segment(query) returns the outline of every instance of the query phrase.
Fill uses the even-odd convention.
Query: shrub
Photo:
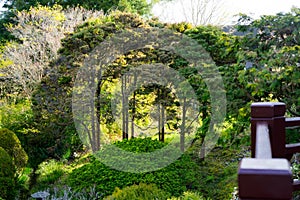
[[[204,197],[198,193],[196,192],[186,191],[188,192],[183,192],[185,193],[181,196],[177,198],[175,197],[173,197],[169,200],[204,200]]]
[[[14,191],[15,185],[14,180],[6,177],[0,177],[0,196],[4,199],[14,199],[15,193],[15,189]]]
[[[6,128],[12,131],[17,134],[18,137],[28,132],[28,129],[31,129],[33,124],[33,113],[31,107],[30,101],[28,100],[18,100],[18,102],[16,103],[4,103],[0,108],[0,128]],[[6,92],[6,96],[7,94],[10,98],[13,95],[8,95],[10,93]],[[22,143],[22,138],[19,138],[21,141]]]
[[[14,167],[13,165],[11,156],[6,152],[4,148],[0,147],[0,177],[14,177]]]
[[[153,140],[150,138],[134,138],[134,139],[119,141],[115,143],[116,146],[122,149],[127,151],[139,153],[146,152],[152,152],[158,149],[160,149],[167,145],[165,144],[167,143],[160,142],[157,140]]]
[[[44,162],[39,165],[37,171],[36,169],[37,180],[36,178],[38,188],[36,189],[44,189],[50,187],[48,186],[53,184],[61,178],[65,172],[64,165],[60,162],[58,162],[54,160],[50,160]]]
[[[26,153],[22,147],[20,141],[16,135],[15,134],[15,133],[5,128],[4,129],[0,129],[0,147],[1,147],[7,152],[9,156],[11,156],[13,163],[16,167],[17,172],[21,172],[22,170],[26,165],[28,158]]]
[[[14,168],[12,160],[10,156],[4,149],[5,148],[0,147],[0,191],[0,200],[1,198],[6,199],[13,199],[14,193],[13,194],[14,188],[14,180],[15,168]]]
[[[160,200],[164,200],[166,199],[171,195],[156,187],[156,185],[152,184],[146,185],[148,184],[141,183],[138,185],[133,185],[122,189],[116,188],[112,195],[105,198],[103,199],[106,200],[129,200],[127,199],[134,200],[154,200],[152,199]]]

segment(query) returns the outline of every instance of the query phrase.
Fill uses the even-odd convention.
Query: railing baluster
[[[258,135],[256,135],[255,158],[266,159],[271,159],[272,157],[272,152],[271,147],[269,134],[268,125],[267,123],[257,123],[256,128],[257,128],[256,133]]]

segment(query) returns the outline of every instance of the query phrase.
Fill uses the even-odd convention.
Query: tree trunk
[[[180,134],[180,148],[182,152],[184,151],[185,137],[185,132],[186,116],[186,98],[184,98],[183,106],[182,117],[181,131]]]
[[[161,104],[158,104],[158,132],[159,142],[161,139]]]
[[[122,84],[121,88],[122,96],[122,115],[123,121],[122,123],[123,139],[128,139],[128,103],[127,99],[128,99],[126,90],[127,84],[127,80],[126,75],[123,75],[122,78]]]
[[[134,123],[136,108],[136,88],[137,76],[135,72],[134,75],[134,90],[133,97],[132,102],[133,100],[132,110],[132,114],[131,121],[132,119],[131,128],[131,137],[133,138],[135,137],[134,128]]]
[[[96,119],[95,104],[95,100],[94,95],[92,90],[91,94],[90,101],[89,105],[91,110],[91,124],[92,140],[90,142],[93,153],[97,151],[96,140]],[[95,88],[95,75],[96,74],[92,73],[91,82],[91,87],[89,88]]]
[[[100,150],[100,140],[101,130],[100,126],[101,122],[101,88],[102,84],[101,75],[101,69],[98,78],[99,76],[99,81],[97,85],[96,96],[96,127],[96,150]]]
[[[161,120],[161,140],[160,141],[164,142],[165,127],[164,123],[165,125],[165,108],[166,107],[162,106],[161,113],[162,113]]]

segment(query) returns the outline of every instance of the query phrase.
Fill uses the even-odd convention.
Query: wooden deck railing
[[[268,103],[253,103],[251,106],[251,158],[244,158],[240,163],[238,172],[239,192],[239,198],[242,200],[262,199],[267,200],[273,200],[277,199],[284,200],[291,200],[293,191],[300,190],[300,180],[294,180],[293,182],[291,169],[289,161],[294,153],[300,152],[300,143],[294,144],[286,144],[286,129],[291,128],[300,127],[300,118],[286,118],[285,116],[286,108],[284,103],[274,102]]]

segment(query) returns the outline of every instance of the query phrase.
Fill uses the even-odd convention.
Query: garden
[[[250,106],[252,102],[271,101],[285,102],[290,116],[300,116],[299,80],[300,76],[300,8],[293,8],[290,12],[263,16],[257,20],[243,14],[229,31],[220,26],[206,25],[195,26],[189,23],[165,23],[150,15],[151,5],[145,1],[121,1],[81,3],[74,0],[51,3],[44,1],[37,1],[26,4],[7,3],[8,9],[2,14],[0,25],[0,199],[34,199],[34,194],[43,192],[47,199],[99,199],[135,200],[159,199],[182,200],[237,199],[237,170],[240,159],[250,156]],[[298,130],[291,130],[286,139],[290,142],[299,142]],[[298,176],[299,166],[296,161],[293,166],[294,175]]]

